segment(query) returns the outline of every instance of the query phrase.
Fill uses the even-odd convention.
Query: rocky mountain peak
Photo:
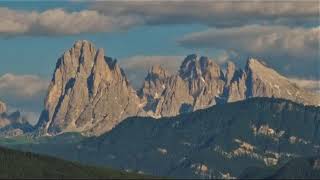
[[[41,116],[37,127],[41,134],[58,134],[63,132],[72,131],[82,132],[93,135],[97,135],[111,129],[124,118],[130,115],[136,115],[139,100],[135,92],[129,84],[122,70],[112,58],[106,57],[103,49],[96,49],[93,44],[85,40],[76,42],[70,50],[66,51],[58,61],[56,68],[54,72],[54,77],[51,82],[45,104],[45,108]]]
[[[169,75],[167,71],[160,65],[153,65],[149,71],[149,74],[156,75],[159,77],[162,77],[163,78],[168,76]]]
[[[73,48],[76,52],[80,52],[79,54],[83,53],[82,54],[90,53],[88,52],[92,53],[96,52],[96,50],[94,44],[89,41],[85,40],[79,40],[75,42],[73,46]]]
[[[157,72],[155,77],[148,75],[145,82],[140,95],[147,101],[144,108],[147,112],[149,111],[153,112],[152,116],[156,117],[169,116],[174,116],[181,113],[188,112],[215,104],[215,96],[216,96],[223,92],[223,88],[224,84],[223,80],[223,74],[219,66],[207,57],[203,56],[198,56],[195,54],[191,54],[186,57],[182,63],[178,72],[178,73],[170,76],[166,76],[163,78],[157,74],[161,74],[159,68],[155,68]]]
[[[261,73],[264,73],[268,71],[272,71],[273,73],[277,73],[278,75],[278,73],[269,67],[267,65],[264,61],[256,59],[257,58],[249,58],[247,61],[246,65],[245,70],[249,72],[250,71]]]
[[[158,102],[160,97],[161,97],[167,86],[168,81],[170,76],[168,72],[160,65],[155,65],[153,66],[152,66],[150,70],[149,70],[142,87],[138,92],[140,97],[145,101],[145,105],[144,110],[149,111],[154,111],[155,106]]]
[[[161,83],[163,83],[170,75],[167,70],[166,70],[160,65],[153,65],[149,70],[147,75],[145,79],[145,82],[150,82],[157,83],[159,81]]]
[[[218,65],[212,61],[207,57],[203,56],[199,57],[195,54],[191,54],[186,57],[182,63],[180,67],[179,73],[182,78],[185,79],[191,79],[204,78],[205,76],[209,76],[212,78],[219,78],[221,75],[221,71],[219,65]]]
[[[91,69],[96,58],[94,57],[98,54],[97,53],[96,49],[93,44],[88,41],[84,40],[80,41],[77,41],[74,45],[74,49],[70,49],[74,51],[74,57],[77,59],[79,59],[80,66],[80,70],[82,70],[86,73],[89,73]]]
[[[273,69],[269,67],[262,61],[252,58],[247,61],[246,70],[247,78],[246,83],[247,87],[246,96],[249,97],[272,97],[288,99],[297,102],[302,103],[308,105],[319,105],[320,99],[318,95],[305,91],[304,89],[297,86],[282,75]]]
[[[189,55],[185,58],[180,67],[179,74],[180,72],[180,76],[184,79],[188,79],[187,78],[193,79],[193,78],[198,76],[201,75],[201,70],[199,66],[199,60],[196,54],[193,54]]]

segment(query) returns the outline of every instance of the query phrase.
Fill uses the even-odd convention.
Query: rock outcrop
[[[40,134],[57,134],[70,131],[81,132],[91,135],[98,135],[111,129],[122,120],[129,115],[134,115],[138,113],[139,99],[134,90],[128,83],[124,73],[115,60],[105,56],[103,48],[96,50],[93,44],[87,41],[77,41],[71,49],[63,54],[63,55],[58,61],[49,89],[47,97],[45,101],[45,108],[36,127],[41,130]]]

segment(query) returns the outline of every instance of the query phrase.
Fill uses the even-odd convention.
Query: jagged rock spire
[[[63,132],[72,131],[84,132],[91,135],[98,135],[109,130],[122,120],[129,115],[133,115],[137,113],[137,109],[139,102],[134,90],[129,86],[126,78],[123,72],[114,60],[105,56],[103,48],[96,50],[93,44],[88,41],[84,40],[82,41],[77,41],[70,50],[66,51],[58,61],[45,103],[45,108],[37,126],[41,131],[42,134],[58,134]]]
[[[148,92],[158,92],[160,85],[156,86],[151,86],[145,82],[143,89],[149,89],[141,95],[148,98],[147,102],[149,109],[154,113],[155,117],[166,116],[173,116],[185,112],[193,111],[199,109],[205,108],[218,103],[224,103],[244,100],[251,97],[277,97],[291,100],[307,104],[313,104],[317,105],[317,99],[319,103],[319,96],[306,92],[302,89],[297,87],[284,77],[266,65],[263,61],[253,58],[249,58],[246,66],[244,70],[236,68],[235,64],[231,62],[227,63],[226,73],[224,75],[219,66],[208,58],[204,56],[200,57],[195,54],[191,54],[186,57],[180,66],[179,73],[165,78],[167,80],[161,82],[161,86],[166,88],[160,91],[162,95],[150,96]],[[160,82],[160,78],[156,76],[152,76],[152,82]],[[146,79],[151,76],[149,74]],[[149,102],[153,102],[151,106]]]

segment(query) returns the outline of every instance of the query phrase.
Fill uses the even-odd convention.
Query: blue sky
[[[86,39],[91,41],[98,47],[104,48],[108,56],[116,58],[120,60],[133,56],[140,55],[152,56],[153,55],[160,55],[164,56],[169,55],[185,55],[195,52],[206,52],[205,50],[199,49],[192,50],[178,46],[176,40],[185,34],[206,29],[206,26],[194,24],[176,25],[142,26],[123,31],[113,32],[81,33],[83,34],[60,36],[26,36],[4,37],[0,38],[0,48],[2,52],[0,74],[12,73],[17,74],[33,74],[42,76],[46,78],[50,78],[57,60],[65,51],[72,47],[73,43],[77,40],[82,39]],[[80,11],[87,8],[87,3],[61,2],[39,2],[33,3],[27,2],[16,2],[12,3],[8,2],[1,2],[0,6],[7,7],[11,9],[30,11],[43,11],[54,8],[63,8],[69,11]],[[214,56],[220,53],[220,51],[213,50],[205,54]]]
[[[107,55],[116,58],[120,60],[129,57],[137,55],[144,55],[148,56],[155,55],[186,55],[195,51],[178,46],[175,40],[179,38],[183,34],[203,29],[200,25],[178,25],[175,27],[158,26],[148,27],[139,27],[131,29],[127,31],[90,34],[84,34],[68,36],[48,37],[42,36],[44,37],[23,37],[1,38],[0,41],[0,48],[3,53],[1,60],[4,64],[0,67],[0,74],[4,74],[9,72],[17,74],[34,74],[46,76],[50,76],[52,74],[54,66],[57,60],[63,53],[65,51],[72,47],[73,43],[77,40],[82,39],[86,39],[91,41],[98,47],[104,48]],[[215,55],[217,51],[212,50],[206,54]],[[202,50],[199,48],[198,52]]]
[[[107,56],[117,58],[123,67],[128,68],[126,72],[138,74],[141,82],[146,70],[145,64],[162,62],[167,65],[177,69],[180,61],[188,54],[195,53],[213,58],[213,60],[222,65],[228,60],[233,61],[242,68],[247,57],[256,57],[261,59],[282,74],[311,89],[320,89],[320,58],[319,51],[320,31],[318,1],[294,2],[269,2],[265,1],[249,2],[206,1],[142,2],[128,0],[120,2],[104,2],[90,1],[84,2],[62,1],[41,2],[23,1],[0,1],[0,99],[5,101],[10,107],[32,113],[35,118],[42,109],[42,103],[57,60],[65,51],[71,48],[75,41],[82,39],[90,40],[97,48],[104,48]],[[136,61],[133,66],[126,65],[130,61]]]

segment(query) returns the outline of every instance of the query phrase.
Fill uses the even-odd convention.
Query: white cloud
[[[141,2],[133,1],[122,1],[120,2],[97,2],[93,4],[91,8],[107,15],[128,15],[138,17],[146,24],[175,24],[192,23],[203,24],[216,27],[232,27],[250,24],[283,24],[296,26],[311,25],[317,25],[318,23],[319,10],[317,1],[306,1],[302,2],[294,1],[281,1],[283,2],[275,1],[211,1],[145,1]]]
[[[15,109],[26,113],[29,118],[31,113],[32,113],[34,117],[42,110],[43,106],[44,99],[47,92],[47,89],[49,84],[49,80],[33,75],[22,75],[6,74],[0,77],[0,99],[6,103],[11,109]]]
[[[160,65],[165,69],[171,74],[174,74],[178,72],[181,65],[186,56],[160,56],[152,55],[154,56],[149,56],[137,55],[139,56],[134,56],[123,59],[119,61],[120,65],[124,70],[128,79],[135,88],[140,88],[143,81],[146,76],[148,71],[150,70],[153,65]],[[225,52],[225,51],[220,54],[219,53],[216,57],[210,58],[210,59],[221,65],[222,65],[234,57],[234,52]]]
[[[224,27],[236,27],[253,24],[270,25],[309,26],[314,26],[319,24],[318,20],[319,14],[318,5],[317,1],[298,2],[298,1],[287,2],[267,1],[252,1],[248,2],[232,1],[166,1],[129,1],[99,2],[93,1],[88,10],[83,10],[70,12],[60,8],[41,11],[29,11],[15,10],[4,7],[0,7],[0,35],[6,36],[23,35],[32,35],[36,36],[43,35],[69,35],[83,33],[87,33],[106,32],[120,30],[125,30],[131,27],[142,25],[177,24],[201,24],[219,28]]]
[[[23,111],[21,113],[24,118],[32,125],[36,125],[37,121],[38,122],[40,115],[40,113],[39,112]]]
[[[217,63],[217,64],[222,65],[228,62],[229,61],[235,60],[236,59],[238,55],[235,51],[230,50],[226,50],[224,51],[216,56],[217,57],[215,57],[211,59]]]
[[[19,111],[22,117],[23,118],[28,121],[31,125],[35,125],[39,119],[40,115],[40,110],[39,112],[27,111],[24,109],[13,107],[9,106],[8,109],[7,113],[10,114],[14,112]]]
[[[184,58],[184,56],[146,56],[140,55],[142,56],[135,56],[124,59],[120,61],[120,62],[125,69],[136,69],[149,70],[152,66],[157,64],[160,65],[166,69],[170,72],[173,73],[177,71]]]
[[[120,60],[119,62],[121,66],[124,70],[128,78],[132,84],[135,88],[140,88],[141,85],[143,81],[146,76],[149,69],[154,65],[158,64],[165,68],[169,73],[173,73],[177,72],[184,58],[183,56],[132,56],[134,57],[129,57],[125,59]]]
[[[47,90],[48,86],[48,81],[34,75],[16,75],[8,73],[0,77],[0,96],[8,95],[13,96],[20,98],[28,98],[39,95],[39,93],[40,93]]]
[[[226,50],[231,50],[246,57],[250,56],[254,56],[265,59],[267,62],[279,71],[287,75],[292,75],[304,77],[320,78],[319,73],[320,64],[319,63],[319,57],[320,27],[308,28],[292,28],[285,26],[271,26],[251,25],[247,26],[219,29],[214,28],[201,32],[197,32],[186,35],[177,42],[184,47],[195,49],[200,48],[214,48]]]
[[[279,55],[290,54],[291,56],[302,57],[314,57],[318,55],[320,35],[320,27],[312,28],[291,28],[284,26],[269,26],[252,25],[248,26],[220,29],[211,29],[201,32],[197,32],[185,35],[179,42],[182,46],[189,47],[209,47],[221,49],[232,49],[249,54],[275,54]]]
[[[303,88],[312,92],[319,93],[320,93],[320,80],[311,80],[305,79],[293,78],[288,79],[292,82],[296,83],[299,86]]]
[[[84,33],[106,32],[121,29],[125,29],[129,27],[133,24],[139,24],[139,20],[129,16],[106,16],[101,14],[96,11],[92,10],[85,10],[73,12],[68,12],[62,9],[51,9],[41,12],[31,11],[33,12],[23,11],[19,11],[6,8],[0,6],[0,35],[60,35],[66,35]]]

